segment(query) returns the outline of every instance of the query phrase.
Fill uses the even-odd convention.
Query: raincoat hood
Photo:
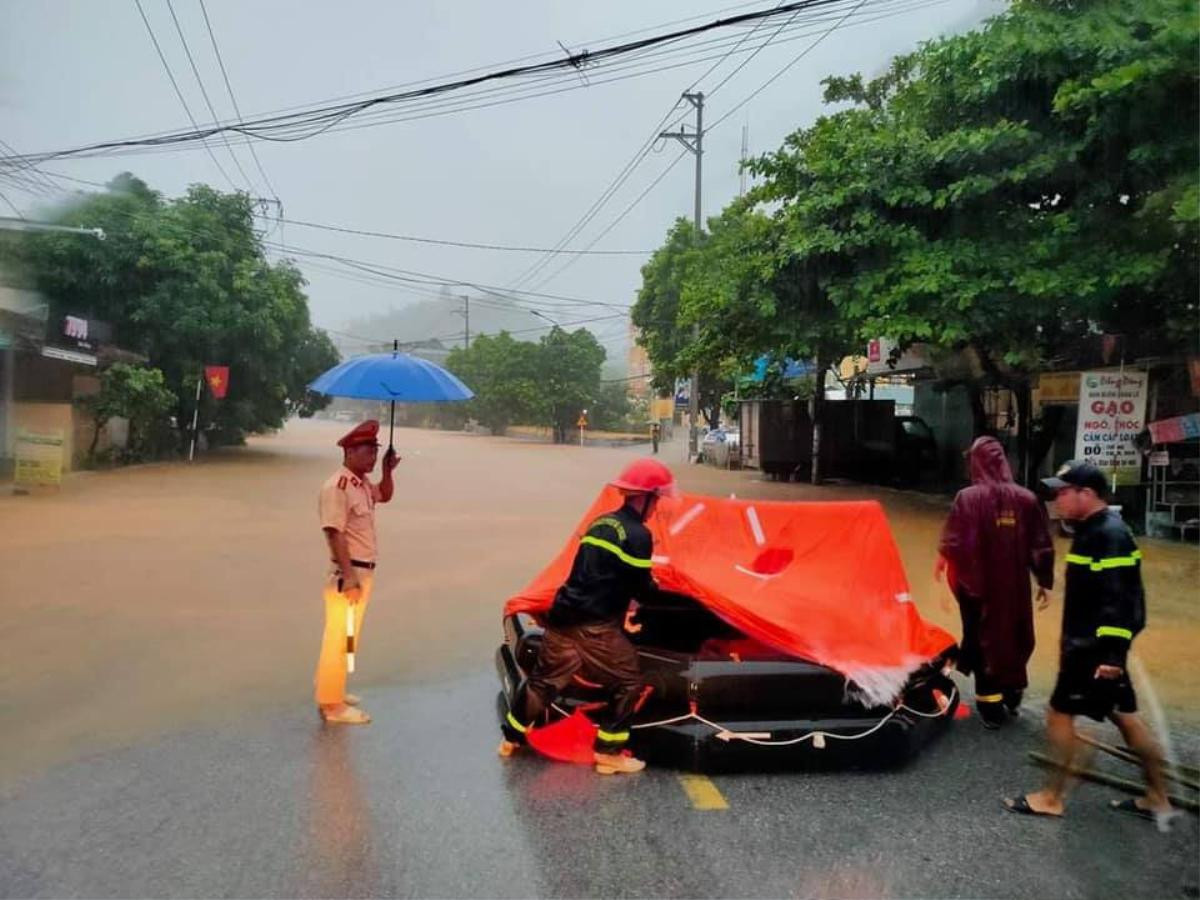
[[[987,484],[1010,483],[1014,481],[1010,466],[1002,445],[996,438],[984,436],[975,440],[969,451],[969,459],[972,484]]]

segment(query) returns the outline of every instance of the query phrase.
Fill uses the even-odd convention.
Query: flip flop
[[[1138,805],[1135,798],[1127,798],[1120,800],[1112,800],[1109,805],[1110,809],[1135,816],[1154,823],[1162,830],[1169,830],[1171,821],[1183,814],[1181,811],[1173,808],[1165,811],[1159,811],[1144,808]]]
[[[1058,819],[1062,818],[1061,814],[1040,811],[1030,807],[1026,795],[1022,795],[1016,798],[1003,798],[1002,803],[1005,809],[1012,813]]]

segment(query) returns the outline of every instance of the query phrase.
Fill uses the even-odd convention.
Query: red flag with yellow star
[[[229,370],[229,366],[205,366],[205,378],[212,393],[216,399],[223,399],[226,395],[228,384]]]

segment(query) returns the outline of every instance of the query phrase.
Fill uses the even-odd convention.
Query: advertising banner
[[[1144,430],[1148,379],[1147,373],[1138,371],[1119,371],[1084,372],[1080,379],[1078,420],[1075,458],[1094,464],[1106,471],[1116,471],[1126,484],[1140,475],[1141,455],[1135,443],[1140,432]]]

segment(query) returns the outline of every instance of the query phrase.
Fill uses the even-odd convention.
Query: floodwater
[[[334,442],[345,425],[297,420],[280,433],[190,464],[165,464],[70,476],[57,494],[0,497],[0,624],[5,652],[0,659],[0,709],[5,726],[0,785],[70,760],[175,731],[311,700],[311,678],[320,636],[320,590],[327,557],[316,514],[317,489],[341,460]],[[360,648],[358,686],[433,682],[488,667],[499,636],[500,605],[554,554],[603,481],[645,448],[581,448],[403,428],[395,433],[402,456],[394,501],[377,512],[381,565]],[[934,554],[947,500],[870,488],[765,483],[756,474],[683,465],[680,445],[668,445],[661,458],[676,468],[683,490],[774,499],[878,498],[885,505],[922,614],[958,634],[946,589],[932,580]],[[1198,559],[1196,548],[1144,540],[1150,625],[1135,646],[1171,717],[1197,717]],[[1053,608],[1037,617],[1039,644],[1033,668],[1033,690],[1046,692],[1052,680],[1061,595]]]

